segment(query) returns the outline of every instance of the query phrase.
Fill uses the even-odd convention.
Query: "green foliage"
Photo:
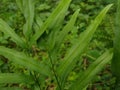
[[[17,44],[22,47],[25,47],[25,42],[16,34],[12,28],[11,29],[7,23],[6,25],[6,21],[5,23],[1,18],[0,21],[0,29],[3,33],[4,31],[4,35],[5,34],[10,37],[11,37],[12,40]]]
[[[78,89],[83,90],[94,77],[96,73],[97,73],[101,70],[101,66],[102,68],[106,63],[110,62],[109,61],[112,57],[112,51],[108,51],[106,52],[102,55],[94,62],[92,63],[88,69],[84,72],[80,74],[79,79],[77,79],[77,81],[73,84],[69,90],[72,88],[72,90],[80,90]]]
[[[23,28],[23,32],[26,38],[29,40],[32,35],[32,28],[34,17],[34,4],[33,0],[23,0],[25,1],[21,0],[16,0],[17,3],[19,7],[25,18],[26,22]]]
[[[120,26],[120,22],[119,24],[120,18],[120,9],[119,4],[120,6],[120,0],[118,0],[118,4],[117,7],[118,5],[117,11],[116,18],[116,22],[115,26],[116,24],[115,28],[114,33],[115,31],[114,45],[114,57],[112,61],[113,69],[113,73],[114,71],[115,76],[119,77],[120,75],[120,73],[118,69],[120,64],[119,60],[120,58],[119,57],[120,53],[119,46],[120,48],[120,43],[118,43],[120,38],[120,34],[119,36],[120,32],[120,29],[119,31]]]
[[[71,46],[71,48],[67,53],[67,54],[64,59],[62,63],[57,71],[58,71],[58,75],[59,73],[61,78],[62,84],[64,84],[64,77],[65,79],[67,75],[68,77],[69,72],[71,71],[73,67],[76,62],[77,59],[74,59],[83,53],[91,39],[96,29],[102,20],[107,11],[108,11],[109,7],[111,7],[111,5],[107,7],[96,17],[96,18],[92,23],[87,29],[87,30],[83,32],[81,36],[80,36],[78,40],[80,41],[78,42],[76,42],[72,48]]]
[[[120,18],[120,0],[116,1],[118,2],[117,5],[117,11],[115,23],[115,27],[114,34],[115,32],[114,45],[114,55],[112,61],[112,67],[113,75],[115,75],[116,79],[116,81],[115,90],[119,90],[120,88],[120,74],[119,70],[120,66],[120,60],[119,62],[120,58],[119,56],[120,54],[120,48],[119,50],[120,46],[120,42],[119,44],[120,36],[120,22],[119,24]]]
[[[26,67],[27,68],[31,70],[33,70],[45,75],[49,75],[49,70],[47,69],[45,68],[47,67],[43,65],[45,64],[38,64],[40,63],[34,60],[28,56],[21,52],[18,52],[12,49],[4,48],[6,47],[1,46],[0,49],[0,54],[4,56],[10,60],[16,63]],[[44,67],[44,71],[43,69]]]
[[[22,82],[27,83],[32,83],[32,79],[29,75],[25,75],[17,73],[12,73],[14,74],[10,73],[1,73],[0,76],[0,83],[24,83]]]
[[[74,30],[78,31],[77,30],[77,26],[76,28],[75,23],[79,14],[80,9],[75,9],[74,13],[71,15],[70,20],[66,20],[67,24],[64,21],[66,15],[69,7],[72,0],[61,0],[58,5],[52,12],[50,16],[44,21],[39,15],[35,14],[36,7],[35,6],[37,1],[35,2],[32,0],[16,0],[16,2],[20,10],[24,17],[23,21],[26,21],[23,25],[21,33],[22,33],[20,37],[18,33],[13,29],[4,21],[0,18],[0,28],[1,34],[6,35],[8,40],[8,45],[4,44],[0,45],[0,54],[2,58],[1,59],[0,66],[3,66],[4,64],[14,66],[14,68],[20,69],[17,74],[15,70],[11,71],[7,71],[7,73],[6,73],[1,70],[0,77],[0,84],[1,82],[0,88],[11,90],[10,89],[16,89],[22,88],[21,89],[25,88],[33,90],[48,90],[52,88],[52,89],[63,90],[65,89],[68,77],[70,76],[70,74],[76,65],[77,61],[79,60],[83,61],[80,58],[86,50],[97,28],[100,24],[102,20],[112,5],[112,4],[109,5],[104,8],[98,15],[92,23],[88,26],[86,30],[81,33],[77,38],[77,41],[72,44],[66,51],[64,56],[61,56],[64,54],[60,52],[63,44],[64,45],[65,38]],[[83,72],[76,76],[77,77],[72,80],[75,82],[70,82],[70,87],[68,87],[68,90],[71,90],[71,88],[74,90],[81,90],[85,89],[88,85],[89,83],[94,77],[103,67],[106,64],[111,60],[112,56],[112,51],[107,50],[106,52],[93,62],[87,70]],[[16,45],[14,46],[9,46],[10,40],[14,44]],[[47,9],[51,8],[46,5],[45,5],[43,9]],[[14,87],[14,83],[18,85]],[[78,78],[78,81],[74,80]],[[41,7],[38,9],[41,10]],[[41,48],[42,46],[43,44],[43,48]],[[20,28],[17,29],[21,29],[21,26]]]

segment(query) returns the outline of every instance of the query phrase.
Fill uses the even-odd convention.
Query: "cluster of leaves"
[[[106,7],[94,21],[90,21],[95,17],[96,13],[98,14],[98,9],[95,10],[96,6],[93,4],[98,2],[86,1],[82,1],[78,4],[79,0],[73,1],[67,12],[67,9],[71,0],[66,1],[62,0],[55,10],[54,9],[59,1],[51,0],[42,1],[37,0],[31,3],[32,0],[27,0],[23,2],[23,7],[20,0],[16,0],[19,8],[17,8],[16,3],[11,1],[10,3],[15,7],[9,7],[10,11],[11,10],[18,13],[10,15],[5,14],[10,17],[8,18],[1,16],[7,23],[2,20],[0,20],[1,36],[1,43],[0,50],[1,58],[0,62],[1,72],[0,76],[1,80],[0,81],[1,83],[0,87],[13,87],[12,89],[17,87],[21,87],[25,89],[30,89],[39,90],[39,89],[43,90],[51,88],[64,89],[72,89],[76,90],[85,88],[92,78],[101,68],[105,64],[111,59],[112,54],[108,51],[100,57],[101,52],[99,52],[93,57],[90,52],[89,58],[90,56],[93,59],[99,58],[94,62],[86,72],[81,71],[82,67],[85,71],[87,66],[80,67],[82,60],[84,60],[83,65],[88,65],[84,59],[80,56],[90,41],[93,34],[110,6]],[[75,84],[74,81],[79,78],[77,77],[82,77]],[[93,22],[89,28],[88,26],[89,22]],[[37,3],[34,8],[32,4]],[[101,6],[99,9],[100,10],[105,6]],[[79,8],[81,8],[81,13],[79,13]],[[24,3],[29,3],[28,6]],[[96,65],[99,63],[98,68]],[[94,9],[94,12],[90,12]],[[100,21],[97,24],[96,21]],[[7,84],[11,82],[13,84]],[[19,82],[21,84],[15,84]],[[77,21],[77,16],[79,16]],[[107,33],[109,37],[109,33],[107,32]],[[110,40],[112,38],[110,35]],[[18,10],[20,7],[20,11]]]
[[[94,35],[92,40],[89,46],[89,48],[86,52],[85,56],[82,57],[85,59],[85,63],[83,63],[83,67],[85,68],[89,66],[95,59],[96,58],[100,56],[103,51],[109,48],[112,48],[113,46],[113,38],[114,34],[113,32],[114,28],[114,24],[115,10],[115,5],[111,10],[107,16],[98,28]],[[83,32],[86,28],[89,23],[92,22],[93,19],[99,11],[101,9],[107,5],[108,3],[112,3],[115,1],[113,0],[106,1],[104,0],[75,0],[70,6],[70,11],[74,11],[76,9],[80,7],[81,8],[81,12],[78,17],[76,25],[78,29],[78,31],[71,32],[73,33],[69,35],[66,41],[68,42],[68,40],[72,40],[73,44],[74,44],[76,38],[78,37],[79,33]],[[100,88],[107,90],[105,89],[109,89],[114,86],[115,78],[112,78],[111,69],[110,67],[106,67],[103,72],[107,72],[106,74],[102,74],[102,73],[95,78],[95,83],[90,85],[91,90],[96,89],[102,89]],[[76,69],[78,70],[79,65],[80,64],[76,65]],[[77,73],[76,75],[74,71],[73,74],[74,72],[73,78],[74,76],[76,77]],[[110,66],[110,63],[107,65]],[[68,46],[69,45],[65,46],[68,47]]]

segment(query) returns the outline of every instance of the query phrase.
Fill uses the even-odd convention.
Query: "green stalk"
[[[116,78],[115,90],[120,90],[120,84],[119,86],[120,82],[120,0],[118,0],[117,3],[117,10],[115,22],[115,29],[114,33],[115,31],[114,45],[114,54],[112,62],[112,70],[113,74]]]
[[[57,73],[56,73],[54,65],[53,60],[51,56],[50,52],[48,52],[51,65],[51,68],[53,72],[55,78],[58,85],[59,90],[62,90],[61,87],[58,77]]]

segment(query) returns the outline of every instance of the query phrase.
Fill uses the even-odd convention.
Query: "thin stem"
[[[52,65],[52,70],[53,72],[58,85],[59,89],[62,90],[61,87],[61,86],[58,79],[57,75],[55,71],[54,65],[52,59],[51,54],[48,52],[51,65]]]
[[[38,85],[40,89],[41,90],[42,90],[41,86],[35,73],[34,72],[35,76],[34,74],[36,82]]]
[[[42,90],[41,86],[36,76],[35,72],[34,71],[34,76],[30,70],[30,73],[34,79],[34,80],[37,84],[40,90]]]

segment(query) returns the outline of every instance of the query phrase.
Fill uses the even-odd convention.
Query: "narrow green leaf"
[[[95,19],[92,23],[87,29],[87,30],[84,31],[80,36],[78,40],[80,41],[78,42],[76,42],[67,53],[65,57],[64,58],[63,62],[61,63],[57,70],[58,72],[59,77],[60,75],[61,84],[65,85],[64,84],[65,80],[69,73],[73,68],[75,64],[77,59],[76,58],[83,53],[86,48],[88,45],[94,33],[101,22],[103,18],[106,14],[109,9],[112,5],[111,4],[107,6],[106,6]]]
[[[71,29],[72,31],[72,29],[74,26],[74,24],[76,20],[77,16],[79,12],[79,10],[76,10],[76,11],[72,17],[71,18],[67,25],[61,30],[63,31],[60,31],[60,29],[62,25],[62,21],[64,20],[64,15],[65,17],[64,12],[62,16],[61,14],[61,16],[57,21],[56,25],[53,26],[55,27],[53,27],[51,32],[47,38],[48,38],[47,42],[49,47],[48,48],[49,50],[53,52],[58,50],[58,49],[63,41],[65,37],[68,33]],[[53,54],[54,57],[56,52]]]
[[[22,47],[25,47],[26,45],[24,41],[16,34],[14,30],[10,27],[9,26],[6,22],[1,19],[0,20],[0,30],[5,34],[11,37],[13,41],[14,42],[18,45]]]
[[[57,36],[56,43],[57,44],[56,47],[59,47],[63,41],[65,37],[68,33],[68,32],[72,30],[74,26],[76,20],[80,10],[79,9],[77,10],[76,11],[72,16],[70,20],[67,25],[63,28],[61,32],[58,33],[61,33]]]
[[[42,26],[43,22],[41,18],[42,17],[36,16],[35,18],[37,27],[39,28],[35,30],[37,31],[34,32],[37,32],[40,28]]]
[[[33,0],[16,0],[16,2],[18,5],[25,18],[26,22],[23,28],[23,32],[27,39],[28,38],[29,39],[32,35],[31,36],[32,32],[32,26],[34,18],[34,4]]]
[[[49,28],[49,29],[53,27],[55,24],[56,26],[57,21],[57,19],[58,21],[61,16],[62,18],[65,13],[71,1],[72,0],[62,0],[60,3],[52,13],[50,16],[49,18],[48,16],[48,18],[41,27],[39,31],[35,33],[36,34],[32,37],[31,41],[32,43],[36,41],[44,32],[45,31]]]
[[[33,80],[30,76],[18,73],[0,73],[0,83],[32,83],[33,81]]]
[[[49,35],[48,38],[47,43],[48,41],[49,50],[55,49],[53,48],[57,46],[55,46],[57,40],[58,39],[56,39],[59,34],[61,27],[62,27],[65,15],[66,12],[68,7],[67,8],[63,10],[64,11],[60,13],[62,14],[58,16],[60,17],[56,19],[56,23],[52,26],[50,26],[50,30],[51,30]]]
[[[114,54],[111,65],[113,76],[117,77],[116,78],[115,88],[114,86],[115,90],[120,90],[120,69],[119,71],[120,65],[120,0],[114,0],[117,2],[116,7],[117,5],[116,12],[117,10],[115,21],[115,26],[114,30],[115,28],[114,32],[115,36],[114,34],[114,39],[113,43],[114,47]]]
[[[62,43],[66,35],[67,35],[70,30],[72,30],[72,29],[74,26],[75,21],[76,21],[79,11],[79,9],[77,10],[76,11],[72,16],[70,20],[64,27],[61,32],[60,30],[58,33],[56,31],[52,31],[54,32],[52,33],[50,39],[48,40],[49,44],[50,47],[51,45],[50,50],[51,48],[51,55],[53,62],[56,62],[57,57],[57,53],[60,47],[60,46]],[[57,30],[57,29],[56,28],[56,30]],[[57,33],[57,34],[56,35],[56,33]]]
[[[47,66],[42,63],[40,63],[36,61],[32,58],[26,55],[22,52],[19,52],[15,50],[11,49],[1,46],[0,47],[0,55],[2,55],[10,60],[15,63],[23,66],[29,69],[29,70],[33,70],[40,73],[44,75],[48,75],[46,76],[50,75],[50,72]]]
[[[114,34],[115,32],[114,43],[114,56],[112,62],[112,68],[113,74],[119,78],[120,80],[120,69],[119,71],[120,65],[120,0],[117,0],[118,4],[117,2],[117,10],[115,23],[115,27]]]
[[[23,13],[24,8],[23,5],[23,0],[16,0],[16,2],[22,13]]]
[[[80,75],[79,77],[69,89],[70,90],[84,90],[84,89],[94,77],[104,66],[106,64],[111,60],[113,55],[112,50],[109,50],[107,51],[102,55],[95,61],[91,64],[85,72],[81,74]]]

